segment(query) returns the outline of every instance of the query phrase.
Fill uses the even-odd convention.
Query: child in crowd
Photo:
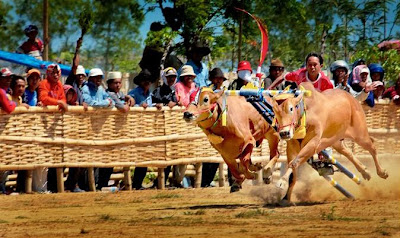
[[[381,98],[385,89],[383,81],[384,79],[384,73],[385,73],[383,68],[380,64],[374,63],[373,63],[368,66],[371,76],[372,83],[373,82],[378,82],[382,83],[377,87],[377,89],[373,91],[374,99],[377,100]]]
[[[114,102],[117,109],[123,112],[125,112],[129,111],[129,108],[135,105],[135,100],[129,95],[125,95],[121,90],[120,92],[122,85],[122,76],[121,72],[109,72],[108,75],[107,79],[107,83],[108,87],[107,92]]]
[[[190,95],[197,90],[196,86],[194,82],[196,75],[193,70],[193,68],[189,65],[184,65],[181,69],[181,73],[179,78],[179,82],[175,85],[176,94],[176,98],[179,106],[183,106],[187,107],[189,105],[190,101]]]
[[[77,93],[74,88],[70,85],[64,85],[63,87],[65,95],[66,95],[66,100],[67,104],[72,106],[79,105],[79,103],[77,101]]]
[[[25,90],[24,96],[24,100],[22,100],[30,106],[39,106],[42,104],[38,102],[38,94],[37,89],[38,89],[41,78],[40,79],[41,74],[39,70],[35,69],[32,69],[28,71],[27,76],[27,81],[28,85]]]
[[[396,105],[400,105],[400,73],[398,77],[398,78],[394,86],[390,87],[383,93],[383,97],[386,98],[392,99],[393,101]]]
[[[143,69],[134,79],[134,83],[139,86],[135,88],[128,93],[135,101],[135,106],[142,106],[143,108],[152,107],[153,105],[152,96],[150,92],[150,87],[153,82],[154,84],[154,78],[151,74],[149,70]],[[142,183],[146,175],[147,171],[147,167],[136,167],[133,178],[132,183],[133,188],[137,190],[142,189]],[[156,104],[157,108],[161,108],[163,104]]]

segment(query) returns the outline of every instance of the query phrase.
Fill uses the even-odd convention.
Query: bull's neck
[[[206,129],[212,129],[213,125],[214,126],[216,122],[217,124],[218,116],[218,104],[217,104],[212,113],[212,116],[202,121],[198,122],[198,124],[201,128]]]

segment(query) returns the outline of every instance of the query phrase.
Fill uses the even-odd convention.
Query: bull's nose
[[[189,119],[194,115],[192,113],[186,111],[186,113],[185,111],[183,116],[185,119]]]
[[[290,132],[288,131],[283,131],[279,133],[280,137],[283,139],[288,139],[290,136]]]

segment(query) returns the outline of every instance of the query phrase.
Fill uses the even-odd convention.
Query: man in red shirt
[[[11,76],[14,74],[7,68],[3,68],[1,69],[0,70],[0,109],[6,112],[7,113],[11,113],[15,108],[17,106],[15,102],[11,101],[7,96],[7,90],[9,89],[11,81]]]
[[[42,60],[42,55],[44,47],[43,41],[38,38],[37,37],[38,33],[38,29],[37,26],[33,25],[29,25],[24,31],[26,35],[27,37],[28,35],[28,40],[23,43],[17,50],[18,53],[21,53],[29,55],[34,57],[40,60]]]
[[[306,60],[306,68],[302,68],[296,71],[288,73],[283,76],[278,77],[268,88],[269,89],[274,88],[275,86],[280,84],[283,80],[295,82],[298,85],[303,82],[310,82],[313,84],[314,88],[321,92],[329,89],[333,89],[333,86],[328,77],[320,70],[323,65],[323,59],[321,55],[317,53],[313,52],[307,55]]]
[[[60,67],[56,64],[52,64],[48,66],[46,73],[46,79],[40,82],[39,89],[39,101],[42,102],[43,106],[52,105],[58,105],[61,111],[67,111],[68,107],[66,103],[66,99],[62,83],[59,80],[61,76],[61,71]]]

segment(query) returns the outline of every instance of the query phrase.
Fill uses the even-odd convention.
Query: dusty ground
[[[343,176],[338,176],[344,185],[358,198],[354,201],[345,199],[324,180],[307,167],[304,174],[312,174],[312,176],[305,176],[295,189],[297,206],[281,207],[267,204],[273,202],[275,189],[270,186],[246,186],[240,193],[230,194],[228,187],[222,188],[165,190],[151,190],[115,193],[95,193],[75,194],[69,193],[59,194],[0,196],[0,237],[230,237],[396,237],[400,237],[400,177],[398,160],[387,160],[384,164],[391,176],[386,180],[379,179],[370,166],[373,178],[359,188]]]

